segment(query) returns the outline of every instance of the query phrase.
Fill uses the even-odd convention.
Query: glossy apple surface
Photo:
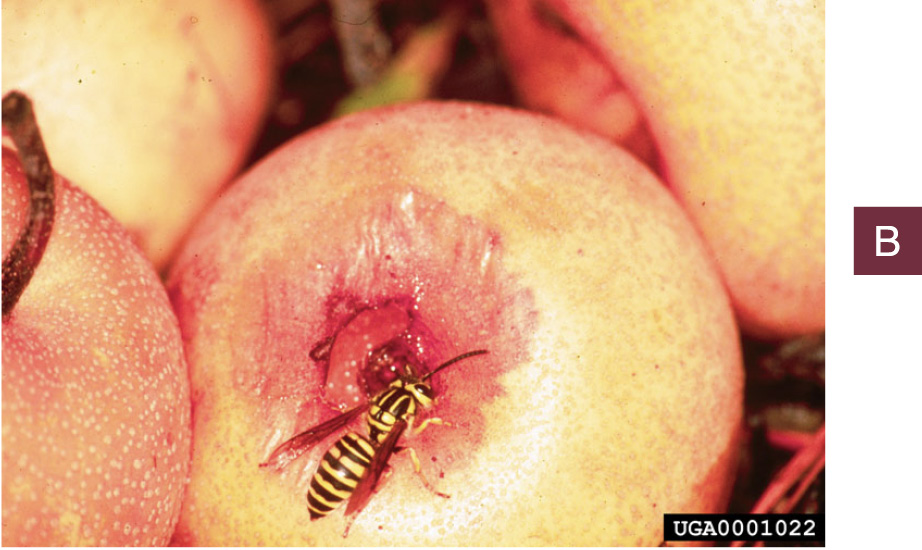
[[[183,331],[193,387],[194,457],[189,488],[174,543],[188,545],[503,545],[660,544],[664,512],[721,511],[734,472],[735,438],[741,420],[742,376],[738,338],[727,296],[696,232],[664,187],[634,158],[597,137],[579,133],[546,117],[474,104],[426,103],[353,115],[299,137],[271,155],[234,184],[199,223],[171,271],[167,285]],[[391,458],[391,471],[344,538],[343,508],[315,522],[309,519],[306,498],[309,480],[332,438],[278,472],[259,466],[281,442],[366,398],[354,372],[371,373],[355,349],[371,350],[399,333],[428,368],[463,352],[486,348],[490,354],[467,359],[433,377],[437,405],[421,416],[442,418],[451,426],[432,425],[404,443],[418,451],[425,476],[452,498],[442,499],[425,489],[405,452]],[[368,429],[359,421],[351,428],[362,435]]]
[[[588,78],[589,68],[605,67],[623,82],[652,131],[665,178],[700,229],[717,260],[744,330],[757,337],[778,338],[823,331],[825,323],[825,2],[780,3],[764,2],[589,0],[490,0],[489,4],[506,51],[516,52],[518,62],[510,64],[511,73],[525,97],[540,98],[546,109],[581,126],[592,127],[601,119],[587,102],[605,103],[585,90],[598,88],[598,78]],[[533,82],[529,66],[571,65],[571,77],[543,87]],[[555,18],[571,32],[565,39],[574,44],[570,49],[527,47],[526,44],[561,40],[558,28],[546,22]],[[603,95],[623,100],[623,90],[615,88]],[[574,98],[585,97],[582,108],[573,107]]]
[[[27,287],[2,327],[2,513],[4,546],[145,546],[166,544],[177,521],[190,457],[190,411],[188,375],[178,326],[166,294],[151,265],[122,228],[89,197],[60,177],[56,178],[56,218],[44,255]],[[19,158],[4,145],[2,237],[5,258],[28,216],[29,196]]]
[[[272,79],[272,33],[258,0],[208,0],[140,2],[94,2],[83,0],[13,0],[3,2],[3,92],[18,89],[32,98],[55,169],[89,193],[128,228],[133,237],[158,268],[162,268],[195,216],[243,164],[267,105]]]

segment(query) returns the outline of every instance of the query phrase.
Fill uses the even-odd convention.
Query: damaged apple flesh
[[[432,367],[463,352],[485,348],[501,361],[482,359],[448,369],[431,382],[439,397],[438,413],[462,418],[468,442],[476,441],[477,416],[482,415],[469,404],[482,402],[501,391],[496,378],[513,363],[508,358],[527,359],[526,337],[535,324],[530,295],[501,267],[498,236],[476,221],[452,211],[447,205],[420,191],[397,186],[344,199],[340,208],[348,219],[340,219],[328,208],[319,219],[310,220],[312,234],[337,236],[334,240],[285,238],[286,247],[268,251],[257,268],[233,285],[260,291],[225,298],[247,302],[239,305],[254,313],[250,318],[234,317],[241,323],[231,365],[238,391],[265,398],[261,408],[266,431],[287,427],[287,433],[274,433],[275,437],[290,435],[368,400],[382,386],[366,387],[367,356],[394,338],[402,338],[420,364]],[[314,345],[332,337],[328,357],[318,360],[309,356]],[[279,415],[299,419],[293,424],[276,422]],[[229,289],[230,281],[217,281],[216,287]]]
[[[737,337],[727,298],[694,230],[657,180],[631,157],[606,143],[540,117],[466,104],[426,104],[357,115],[305,135],[283,147],[235,183],[195,229],[169,276],[168,288],[184,334],[193,388],[194,454],[189,488],[174,543],[216,545],[340,545],[345,524],[341,510],[312,523],[305,503],[310,479],[334,435],[279,472],[258,468],[279,444],[375,393],[360,378],[378,377],[361,358],[398,336],[426,371],[462,353],[485,348],[490,354],[467,358],[431,378],[436,404],[419,415],[445,420],[400,443],[416,450],[425,476],[451,499],[437,498],[416,478],[407,452],[391,457],[391,470],[351,527],[348,545],[659,544],[663,511],[717,511],[725,501],[741,409],[741,375]],[[367,436],[365,423],[358,419],[349,429]]]
[[[331,348],[326,361],[326,377],[323,390],[325,398],[328,403],[341,409],[358,406],[386,386],[384,378],[388,373],[374,372],[374,365],[379,363],[372,360],[372,356],[392,341],[405,336],[412,320],[410,316],[410,303],[403,307],[394,301],[390,301],[380,306],[367,308],[354,315],[345,326],[327,339],[331,341]]]

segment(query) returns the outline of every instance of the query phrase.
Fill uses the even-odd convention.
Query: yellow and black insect
[[[405,431],[412,426],[418,409],[431,406],[434,399],[433,390],[428,380],[438,372],[461,360],[487,353],[485,349],[465,353],[443,363],[423,376],[419,376],[413,361],[402,359],[399,365],[393,363],[388,370],[396,376],[390,384],[367,402],[303,432],[281,444],[260,467],[272,467],[278,471],[335,432],[343,428],[365,411],[369,435],[368,439],[353,432],[346,433],[325,453],[312,479],[307,497],[311,520],[322,518],[348,498],[346,516],[353,517],[365,507],[386,468],[390,458],[398,449],[396,444]],[[429,423],[438,419],[426,419],[415,431],[420,432]],[[412,454],[417,473],[420,473],[418,459]],[[426,486],[434,490],[423,477]]]

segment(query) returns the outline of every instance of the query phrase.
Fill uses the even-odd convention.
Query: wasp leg
[[[427,479],[422,470],[419,458],[416,452],[412,447],[408,447],[415,472],[420,478],[426,488],[431,492],[443,498],[450,498],[450,495],[437,490]]]
[[[419,426],[413,428],[412,431],[413,435],[418,435],[427,428],[429,424],[433,424],[445,426],[451,426],[451,423],[447,422],[442,419],[437,417],[425,419]]]
[[[405,449],[409,450],[411,459],[416,473],[420,478],[426,488],[431,492],[443,498],[450,498],[450,495],[437,490],[434,485],[429,482],[422,470],[421,464],[417,452],[411,447],[402,447],[401,451]],[[409,423],[408,427],[413,435],[418,435],[431,424],[447,426],[452,426],[449,422],[437,417],[427,418],[418,425],[414,427],[414,423],[415,417],[411,417]]]
[[[344,531],[342,535],[343,538],[347,538],[352,525],[357,516],[358,515],[353,515],[349,517],[348,517]]]

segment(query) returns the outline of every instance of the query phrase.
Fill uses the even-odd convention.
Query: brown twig
[[[786,513],[794,508],[808,488],[825,466],[825,424],[823,424],[812,437],[808,444],[799,450],[772,480],[752,509],[751,514]],[[741,547],[745,543],[738,541],[733,541],[731,547]],[[789,498],[785,497],[796,484],[796,488]]]

